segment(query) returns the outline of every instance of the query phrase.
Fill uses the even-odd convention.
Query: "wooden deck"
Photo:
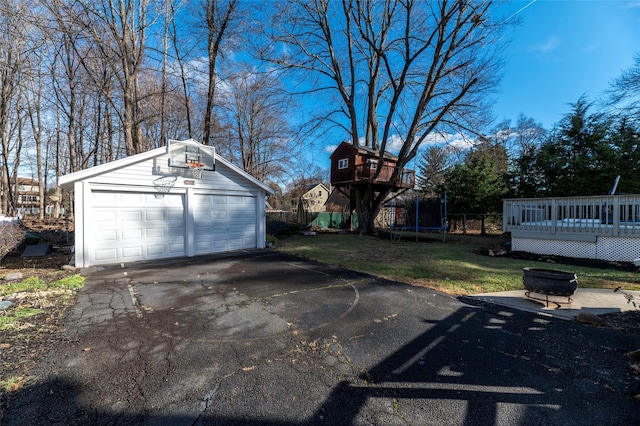
[[[503,212],[504,216],[503,230],[507,232],[530,233],[542,236],[564,234],[572,236],[585,235],[599,235],[624,236],[640,238],[640,195],[614,195],[608,196],[574,197],[522,199],[509,199],[503,201]]]
[[[630,261],[640,257],[640,195],[617,195],[578,197],[508,199],[503,201],[503,231],[511,233],[513,250],[553,255],[610,260]]]

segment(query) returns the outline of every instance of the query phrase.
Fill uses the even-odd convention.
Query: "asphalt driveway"
[[[640,389],[628,352],[640,348],[640,336],[547,317],[488,304],[474,306],[444,294],[264,250],[225,255],[87,270],[88,281],[67,321],[66,338],[37,368],[38,383],[22,390],[9,401],[0,420],[5,425],[59,424],[70,425],[101,424],[224,424],[287,425],[328,424],[503,425],[640,424],[640,402],[632,398]]]

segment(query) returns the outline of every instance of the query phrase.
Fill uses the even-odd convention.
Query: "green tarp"
[[[353,214],[336,212],[321,212],[317,214],[317,216],[311,223],[311,225],[316,226],[320,228],[328,228],[345,229],[349,227],[349,215],[352,219],[352,228],[357,229],[359,224],[357,214]]]

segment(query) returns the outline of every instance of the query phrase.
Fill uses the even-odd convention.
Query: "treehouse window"
[[[344,169],[348,168],[348,158],[343,158],[338,161],[338,169]]]
[[[372,170],[377,170],[378,165],[378,161],[373,159],[368,159],[367,162],[369,165],[369,169]]]

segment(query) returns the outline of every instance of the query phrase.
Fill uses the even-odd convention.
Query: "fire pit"
[[[567,297],[568,303],[572,302],[571,296],[574,294],[578,284],[576,274],[562,271],[544,269],[528,268],[524,268],[523,273],[523,281],[526,291],[524,295],[533,299],[545,301],[547,308],[549,303],[549,296],[558,296]],[[531,296],[531,293],[544,295],[545,299],[542,299]]]

